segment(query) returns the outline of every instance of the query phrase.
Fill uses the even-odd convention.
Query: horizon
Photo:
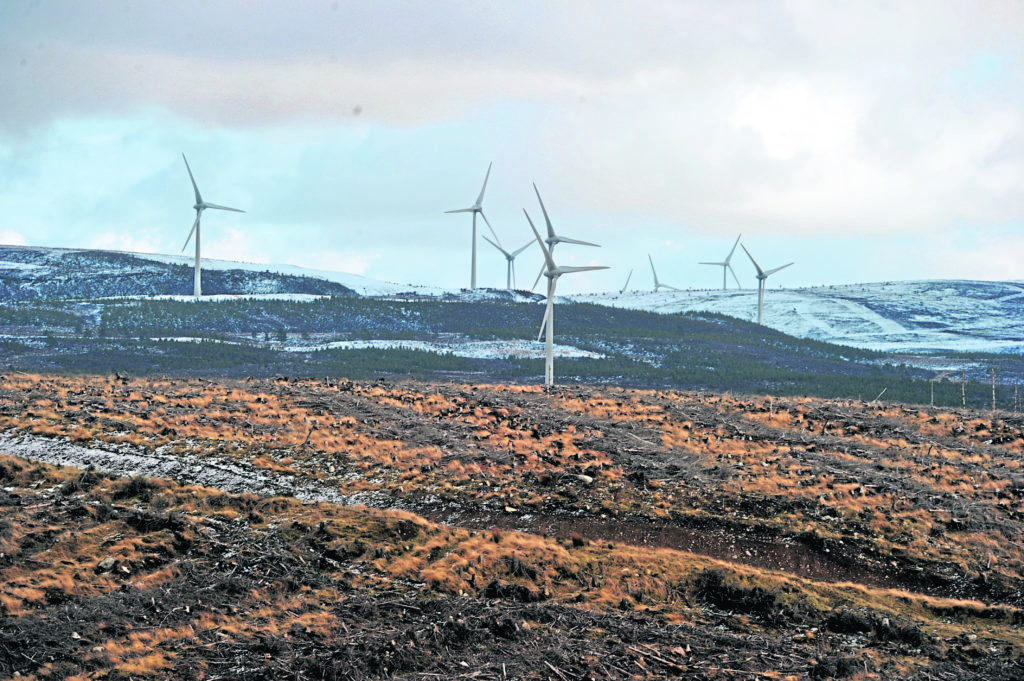
[[[469,287],[470,215],[444,212],[471,206],[493,161],[483,207],[503,246],[514,250],[532,237],[522,211],[541,215],[531,184],[536,183],[558,234],[601,244],[599,249],[561,245],[554,255],[558,265],[611,267],[564,279],[561,294],[619,290],[631,268],[634,286],[652,283],[646,256],[653,254],[662,283],[686,289],[719,289],[721,270],[698,262],[723,260],[738,235],[764,269],[796,263],[768,280],[771,289],[921,280],[1019,281],[1024,277],[1024,9],[1020,2],[913,1],[886,7],[819,2],[683,3],[595,3],[582,12],[572,3],[528,1],[509,7],[459,2],[333,2],[295,9],[290,3],[190,2],[172,7],[155,2],[44,0],[0,6],[0,114],[0,241],[26,245],[177,255],[194,219],[192,188],[181,155],[186,155],[205,200],[242,209],[245,215],[210,211],[204,215],[203,257],[256,264],[285,264],[442,288]],[[491,232],[478,224],[478,285],[503,288],[505,257],[480,237]],[[542,258],[533,248],[516,260],[519,287],[532,283]],[[731,262],[744,287],[753,286],[754,267],[738,248]]]
[[[348,271],[306,266],[298,263],[245,261],[203,256],[204,266],[208,261],[257,267],[293,268],[310,272],[304,276],[317,277],[322,272],[346,275],[384,284],[454,292],[472,290],[467,286],[445,287],[423,282],[386,280]],[[931,279],[893,279],[793,286],[767,286],[766,295],[774,291],[797,291],[810,289],[936,282],[954,282],[1024,284],[1024,279],[992,279],[935,278]],[[94,251],[144,257],[149,256],[180,259],[184,265],[191,266],[195,257],[186,253],[155,253],[114,249],[66,246],[38,246],[0,243],[0,248],[17,248],[68,251]],[[735,288],[735,281],[727,291],[715,286],[679,287],[675,293],[700,292],[757,293],[756,279],[754,285]],[[624,295],[619,288],[566,293],[560,293],[555,297],[578,297],[612,295]],[[647,293],[654,294],[653,283],[634,286],[632,280],[626,294]],[[477,290],[505,291],[509,289],[502,285],[478,285]],[[544,291],[513,287],[514,291],[535,293],[543,298]],[[204,294],[203,298],[214,297]],[[671,290],[664,295],[672,295]],[[193,298],[190,294],[183,297]]]

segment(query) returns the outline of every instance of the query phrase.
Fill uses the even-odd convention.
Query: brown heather
[[[213,653],[223,648],[298,665],[297,651],[348,645],[345,603],[399,603],[404,616],[417,617],[433,602],[500,603],[517,617],[518,637],[559,635],[555,607],[590,618],[636,618],[693,632],[727,628],[741,642],[784,634],[792,665],[765,663],[740,678],[805,678],[818,665],[847,669],[846,678],[934,677],[980,669],[995,649],[1004,668],[1023,657],[1024,483],[1021,418],[837,401],[582,388],[546,392],[536,387],[313,381],[209,381],[18,375],[5,377],[0,394],[0,428],[98,446],[117,444],[250,463],[270,474],[326,485],[344,494],[374,491],[416,513],[226,493],[162,480],[126,480],[1,458],[0,484],[13,502],[0,506],[0,615],[21,637],[45,615],[50,628],[60,607],[83,620],[63,620],[77,657],[41,658],[26,678],[163,677],[209,678],[229,672]],[[622,648],[639,678],[697,663],[668,635]],[[616,675],[621,665],[591,650],[588,664]],[[597,641],[613,619],[586,634]]]

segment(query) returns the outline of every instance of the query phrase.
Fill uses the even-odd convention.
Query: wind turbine
[[[517,256],[527,248],[533,244],[532,240],[514,252],[510,253],[501,246],[484,236],[483,237],[485,240],[500,251],[505,257],[507,261],[507,289],[512,290],[514,286],[515,279],[514,260]]]
[[[589,246],[594,247],[599,247],[598,244],[568,238],[557,235],[554,230],[538,190],[534,182],[533,186],[544,215],[545,219],[548,237],[545,240],[551,253],[558,243],[565,243]],[[540,279],[545,273],[545,269],[546,265],[543,265],[531,289],[535,289]]]
[[[620,291],[620,295],[625,293],[628,287],[628,286],[631,276],[633,270],[631,269],[628,275],[627,274],[627,279],[624,285]]]
[[[698,264],[721,266],[723,267],[723,290],[727,290],[727,280],[726,278],[727,270],[732,272],[733,276],[738,288],[743,289],[734,271],[731,266],[730,262],[736,247],[739,244],[741,233],[735,242],[726,259],[721,262],[701,262]]]
[[[191,230],[182,249],[183,253],[194,233],[195,240],[194,294],[197,298],[201,296],[201,282],[200,223],[202,211],[209,208],[244,213],[245,211],[215,204],[204,202],[193,176],[186,158],[182,153],[194,190],[196,217]]]
[[[764,295],[766,282],[767,277],[774,273],[779,271],[793,264],[792,262],[782,266],[766,271],[762,270],[746,248],[741,243],[741,246],[746,253],[757,270],[758,288],[758,325],[762,324]]]
[[[550,388],[553,384],[553,301],[558,278],[564,274],[578,272],[608,269],[607,266],[558,267],[555,263],[549,249],[545,244],[529,216],[524,209],[524,213],[544,254],[545,262],[545,268],[543,275],[548,278],[546,311],[542,325],[542,331],[546,329],[546,341],[545,386]]]
[[[662,288],[678,291],[681,290],[676,287],[664,284],[659,281],[654,267],[652,258],[649,253],[649,259],[651,266],[653,276],[654,280],[654,291],[656,292]]]
[[[500,240],[487,219],[482,208],[482,202],[493,163],[490,162],[482,188],[474,204],[468,208],[446,211],[446,213],[462,213],[469,212],[473,214],[472,245],[471,286],[472,290],[476,288],[476,267],[477,241],[476,237],[477,233],[477,224],[476,219],[478,214],[482,217],[490,230],[496,241],[500,244]]]

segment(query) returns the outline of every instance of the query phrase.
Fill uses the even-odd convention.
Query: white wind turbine
[[[533,186],[545,218],[547,232],[548,236],[545,240],[548,246],[550,253],[553,253],[554,247],[559,243],[565,243],[595,247],[599,247],[599,245],[594,243],[577,240],[557,235],[554,230],[538,190],[534,182]],[[545,269],[546,265],[543,265],[531,289],[535,289],[541,277],[545,275]]]
[[[649,259],[651,266],[653,276],[654,280],[654,291],[656,292],[662,288],[665,288],[670,290],[679,291],[677,287],[672,286],[661,283],[658,278],[654,267],[652,258],[649,253]]]
[[[546,310],[542,324],[542,331],[546,331],[546,339],[545,386],[550,388],[553,384],[553,301],[558,278],[564,274],[578,272],[608,269],[607,266],[560,267],[555,264],[549,249],[545,244],[529,216],[524,209],[528,221],[543,252],[545,260],[545,268],[543,275],[548,277]]]
[[[507,261],[507,289],[511,290],[514,288],[515,278],[514,259],[527,248],[532,245],[533,241],[529,242],[514,252],[510,253],[498,244],[484,236],[482,238],[500,251],[505,257]]]
[[[730,262],[736,247],[739,243],[741,237],[741,233],[735,242],[726,259],[721,262],[700,262],[699,264],[719,266],[723,266],[723,290],[727,290],[727,280],[726,276],[728,271],[732,272],[733,276],[738,288],[743,289],[734,271],[731,266]]]
[[[471,288],[475,290],[477,278],[476,276],[477,232],[477,224],[476,219],[478,214],[482,217],[490,230],[496,241],[500,244],[500,240],[497,236],[485,215],[482,208],[482,203],[490,173],[493,163],[490,162],[482,188],[475,203],[471,206],[467,208],[448,211],[445,213],[462,213],[469,212],[473,214],[472,231],[472,253],[471,276]]]
[[[741,246],[746,253],[757,270],[758,288],[758,325],[762,324],[763,316],[763,308],[766,280],[768,276],[785,268],[793,264],[792,262],[782,266],[766,271],[762,270],[750,254],[748,250],[741,243]]]
[[[201,236],[200,223],[202,211],[209,208],[244,213],[245,211],[215,204],[204,202],[190,169],[187,159],[182,153],[194,190],[196,217],[191,230],[182,249],[183,253],[194,233],[195,240],[194,297],[201,297],[201,255],[200,248]]]

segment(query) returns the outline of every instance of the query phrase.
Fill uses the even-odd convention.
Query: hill
[[[1024,353],[1024,283],[947,280],[885,282],[808,288],[767,290],[765,300],[765,325],[794,336],[865,349],[897,353],[1004,352],[1018,354]],[[573,296],[572,300],[632,309],[671,313],[711,311],[750,321],[756,321],[757,290],[733,290],[655,292],[640,291]]]
[[[499,290],[452,291],[391,285],[341,273],[312,273],[295,267],[210,261],[206,290],[222,291],[201,299],[165,293],[191,286],[186,257],[5,247],[0,252],[0,342],[7,370],[230,376],[347,376],[403,375],[511,382],[535,382],[542,373],[543,346],[535,341],[542,296]],[[995,376],[995,404],[1005,409],[1017,409],[1024,367],[1019,360],[1019,285],[972,282],[927,282],[770,293],[769,322],[795,330],[795,336],[745,321],[752,292],[693,292],[608,294],[561,299],[556,312],[558,375],[563,381],[643,387],[856,398],[879,396],[906,402],[982,407],[993,404],[991,381]],[[780,316],[772,306],[791,299],[793,314]],[[710,311],[720,306],[737,316]],[[963,353],[964,348],[1000,351]],[[820,338],[849,342],[838,346]]]

